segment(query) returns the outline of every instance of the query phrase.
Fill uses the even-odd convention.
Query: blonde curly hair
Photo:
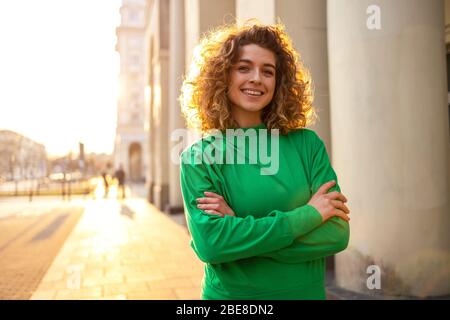
[[[214,130],[221,130],[240,127],[231,115],[231,103],[227,95],[227,88],[229,83],[230,69],[238,59],[240,47],[250,44],[255,44],[272,51],[276,57],[276,85],[274,95],[271,101],[262,111],[262,120],[268,129],[279,129],[281,134],[286,134],[292,130],[305,127],[311,124],[316,118],[313,105],[313,90],[309,72],[300,61],[299,55],[294,48],[291,40],[280,23],[268,25],[253,22],[239,27],[235,24],[222,26],[206,34],[194,50],[191,66],[183,82],[179,99],[182,107],[182,111],[188,128],[194,128],[204,133]]]

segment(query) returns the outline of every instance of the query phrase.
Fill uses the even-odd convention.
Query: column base
[[[164,211],[167,204],[168,204],[169,194],[169,186],[166,184],[160,185],[154,184],[153,187],[153,202],[152,202],[159,210]]]
[[[175,205],[167,204],[164,211],[168,214],[184,214],[184,206],[179,206]]]
[[[154,199],[153,192],[154,183],[152,181],[148,181],[150,182],[146,183],[147,195],[147,200],[148,202],[153,204]]]

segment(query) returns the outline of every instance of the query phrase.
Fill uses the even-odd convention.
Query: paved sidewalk
[[[70,235],[36,290],[31,299],[200,299],[200,286],[203,273],[203,264],[195,255],[189,244],[190,237],[186,229],[155,208],[142,198],[130,198],[120,202],[112,198],[108,199],[86,200],[85,213]]]

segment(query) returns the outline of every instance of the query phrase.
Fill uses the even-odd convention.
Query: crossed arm
[[[335,191],[327,193],[328,189],[336,185],[335,181],[330,181],[321,186],[308,203],[320,213],[322,220],[322,224],[310,232],[295,239],[292,244],[284,248],[270,252],[264,253],[258,256],[271,258],[288,263],[296,263],[313,260],[331,255],[343,250],[347,246],[348,240],[346,236],[348,233],[347,222],[351,219],[347,216],[350,212],[345,203],[347,200],[342,193]],[[229,206],[221,195],[213,192],[204,192],[205,196],[197,199],[198,204],[197,207],[205,211],[206,213],[219,216],[223,218],[227,215],[232,217],[236,216],[233,210]]]

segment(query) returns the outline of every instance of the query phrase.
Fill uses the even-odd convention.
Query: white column
[[[184,0],[171,0],[170,5],[170,33],[169,76],[169,129],[168,136],[170,137],[173,131],[184,127],[184,122],[181,113],[181,108],[178,102],[185,66],[184,60],[185,56],[184,49],[185,45],[184,36]],[[173,163],[169,157],[169,209],[172,211],[183,211],[183,204],[180,186],[179,168],[179,164]],[[170,141],[169,154],[178,145],[176,141]],[[178,150],[180,153],[182,150]]]
[[[378,0],[343,0],[328,2],[328,32],[333,162],[340,179],[342,191],[348,198],[351,211],[351,237],[349,248],[336,258],[337,284],[348,289],[373,294],[416,296],[420,297],[450,294],[450,267],[449,144],[444,36],[444,1]],[[367,268],[373,265],[378,266],[381,272],[381,289],[369,289],[367,285],[368,278],[377,272]],[[369,282],[375,285],[375,279],[370,277]]]
[[[256,18],[262,23],[271,24],[275,23],[275,19],[276,15],[275,10],[275,6],[276,0],[236,0],[236,17],[239,24],[243,24],[246,20]]]
[[[203,33],[226,22],[231,22],[236,13],[235,10],[235,0],[185,0],[185,39],[186,43],[185,52],[186,65],[189,66],[191,61],[193,49],[198,43]]]
[[[156,122],[156,144],[155,183],[154,189],[155,205],[161,210],[165,210],[169,204],[169,186],[170,146],[169,148],[170,139],[168,132],[169,100],[169,53],[167,49],[160,48],[159,55],[158,67],[156,71],[158,76],[159,85],[156,89],[157,98],[155,102]]]
[[[152,155],[151,168],[153,176],[151,195],[151,200],[157,208],[164,211],[169,202],[169,143],[168,129],[169,103],[169,32],[169,3],[166,1],[156,1],[153,5],[150,20],[151,52],[151,78],[152,85],[151,104],[151,126],[152,144],[151,149]]]
[[[294,42],[294,46],[299,53],[302,61],[305,66],[310,72],[314,90],[314,105],[318,118],[316,123],[311,127],[323,140],[331,156],[331,139],[330,135],[329,98],[328,56],[327,47],[327,31],[326,0],[284,0],[275,2],[275,9],[276,15],[286,27],[287,32]]]
[[[445,0],[445,30],[446,44],[450,44],[450,0]]]

